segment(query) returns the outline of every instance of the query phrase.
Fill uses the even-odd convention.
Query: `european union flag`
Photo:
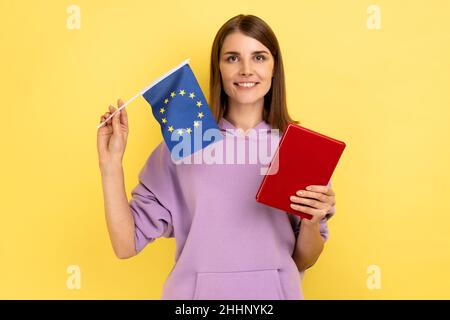
[[[160,124],[163,137],[172,155],[172,160],[178,160],[187,156],[207,146],[212,143],[219,141],[222,137],[201,89],[194,74],[187,61],[171,70],[165,75],[153,83],[150,88],[145,90],[142,95],[151,106],[153,115]],[[182,143],[184,148],[176,147]],[[210,134],[204,135],[208,130]],[[215,130],[215,133],[210,133]]]

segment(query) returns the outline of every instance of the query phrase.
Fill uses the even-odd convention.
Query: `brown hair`
[[[228,20],[219,30],[216,35],[212,46],[210,70],[210,104],[214,118],[218,121],[225,115],[228,101],[228,97],[223,89],[219,65],[221,49],[226,36],[234,32],[238,31],[257,40],[269,49],[274,59],[274,71],[271,88],[265,96],[264,99],[263,120],[267,122],[271,127],[284,132],[289,122],[299,123],[290,117],[287,108],[284,70],[281,53],[277,38],[268,24],[258,17],[251,15],[246,15],[240,14]]]

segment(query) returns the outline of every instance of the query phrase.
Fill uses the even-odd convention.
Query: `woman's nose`
[[[251,66],[252,65],[248,62],[244,61],[241,64],[241,75],[252,75]]]

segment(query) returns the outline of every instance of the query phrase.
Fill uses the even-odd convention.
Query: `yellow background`
[[[306,273],[303,286],[307,299],[339,299],[450,298],[450,212],[449,197],[450,183],[449,112],[450,94],[450,2],[446,1],[253,1],[52,1],[24,1],[2,0],[0,4],[1,82],[1,149],[0,298],[56,299],[159,299],[163,284],[174,262],[175,239],[159,239],[131,260],[119,260],[113,254],[106,227],[96,147],[96,128],[101,114],[119,97],[127,100],[152,81],[188,57],[204,93],[208,95],[209,57],[214,35],[225,21],[238,13],[255,14],[268,22],[278,36],[285,64],[289,110],[305,126],[346,141],[347,147],[332,179],[337,201],[337,214],[329,223],[330,239],[318,263]],[[138,174],[150,152],[161,140],[161,134],[147,103],[140,97],[127,108],[130,120],[130,134],[124,161],[127,196],[136,184]],[[369,290],[366,284],[369,264],[381,267],[381,290]],[[73,3],[81,8],[81,30],[69,30],[65,25],[70,15],[66,10]],[[381,30],[369,30],[367,9],[373,3],[381,8]],[[78,265],[81,271],[81,289],[67,289],[69,265]]]

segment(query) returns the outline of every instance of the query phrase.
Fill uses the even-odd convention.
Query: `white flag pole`
[[[188,58],[180,64],[165,74],[154,81],[153,82],[127,101],[118,109],[113,113],[104,121],[95,128],[99,129],[101,127],[118,112],[139,96],[143,94],[148,90],[167,77],[182,67],[190,62],[190,58]]]

